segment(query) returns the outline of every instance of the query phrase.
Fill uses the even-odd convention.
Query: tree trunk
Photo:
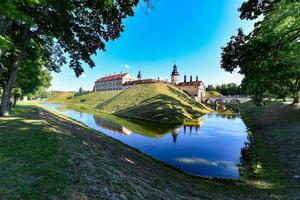
[[[18,96],[14,96],[13,98],[13,102],[12,107],[15,107],[19,98]]]
[[[299,104],[300,102],[300,92],[299,91],[295,93],[297,94],[295,94],[293,104]]]
[[[2,76],[2,74],[5,70],[5,69],[1,60],[1,59],[3,52],[1,48],[0,49],[0,76]]]
[[[293,104],[299,104],[300,102],[300,80],[299,78],[296,82],[296,91],[295,91]]]
[[[283,102],[286,102],[286,97],[283,97]]]
[[[3,92],[3,94],[1,102],[1,116],[7,116],[9,115],[10,107],[10,101],[12,96],[12,92],[14,85],[16,81],[17,76],[22,59],[23,61],[24,56],[24,52],[21,52],[20,54],[13,63],[12,68],[9,79],[4,85]]]
[[[12,24],[12,20],[11,20],[4,16],[0,16],[0,35],[2,35],[6,34],[6,33],[11,26]]]

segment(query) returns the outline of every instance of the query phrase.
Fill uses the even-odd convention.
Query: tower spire
[[[142,78],[140,69],[137,76],[137,80],[141,80]]]
[[[177,67],[177,66],[175,63],[173,66],[173,70],[171,74],[171,81],[173,84],[177,84],[179,81],[179,73]]]

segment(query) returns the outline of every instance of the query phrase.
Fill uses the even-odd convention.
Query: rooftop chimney
[[[184,76],[184,83],[186,83],[186,80],[187,76],[185,74]]]
[[[190,77],[190,82],[192,82],[192,74]]]
[[[198,76],[196,76],[196,80],[198,83]]]

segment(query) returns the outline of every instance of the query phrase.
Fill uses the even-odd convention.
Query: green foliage
[[[243,88],[250,94],[253,95],[253,100],[258,104],[262,105],[265,98],[284,98],[291,95],[295,97],[295,102],[299,101],[300,81],[300,45],[299,41],[300,35],[300,2],[292,0],[279,0],[275,1],[260,1],[252,7],[242,6],[240,10],[242,15],[241,18],[250,19],[258,17],[260,14],[264,14],[262,21],[256,23],[254,30],[246,36],[240,28],[237,35],[232,37],[230,42],[223,49],[221,66],[227,71],[231,72],[238,68],[240,73],[244,75],[245,77],[242,83]],[[262,9],[263,5],[267,8],[255,13],[255,9]],[[257,1],[250,0],[245,4]]]
[[[13,47],[13,43],[11,39],[10,40],[9,36],[1,36],[0,34],[0,48],[5,51],[6,51],[12,48]]]
[[[45,68],[44,67],[42,63],[34,62],[31,61],[31,60],[27,60],[29,61],[23,63],[22,68],[21,66],[19,77],[16,83],[16,87],[18,87],[22,89],[22,95],[40,96],[50,85],[51,80],[52,78],[50,72]]]
[[[207,91],[214,91],[215,89],[216,88],[212,85],[207,85],[206,90]]]
[[[80,76],[84,72],[83,63],[86,63],[90,67],[95,67],[95,64],[91,57],[96,54],[98,50],[104,51],[106,42],[119,38],[124,29],[123,23],[123,19],[134,14],[134,7],[138,4],[138,0],[126,0],[118,1],[106,0],[84,1],[73,0],[67,1],[39,0],[2,0],[0,6],[0,83],[5,91],[1,102],[2,106],[0,115],[8,115],[8,106],[12,91],[16,81],[19,68],[26,61],[34,63],[42,61],[44,66],[48,69],[58,72],[63,65],[68,64],[70,68],[74,70],[76,76]]]
[[[229,95],[245,95],[245,93],[242,89],[241,86],[234,83],[227,83],[229,84],[216,85],[216,87],[215,87],[212,85],[208,85],[206,89],[206,96],[210,96],[210,94],[212,98],[212,96]],[[213,93],[213,92],[218,92],[214,94]]]
[[[14,51],[18,48],[22,49],[31,39],[36,43],[44,50],[51,61],[51,69],[58,71],[61,66],[66,63],[66,56],[69,55],[70,60],[69,64],[78,77],[83,72],[82,61],[86,63],[93,68],[95,64],[90,57],[98,50],[105,50],[105,42],[118,38],[123,30],[123,24],[122,20],[128,16],[133,16],[133,8],[137,5],[138,1],[125,0],[125,1],[98,0],[93,2],[87,1],[80,1],[74,0],[66,2],[59,1],[35,0],[22,1],[18,0],[9,1],[5,0],[1,1],[0,12],[3,17],[0,18],[0,22],[7,21],[12,24],[5,34],[13,40],[15,44]]]

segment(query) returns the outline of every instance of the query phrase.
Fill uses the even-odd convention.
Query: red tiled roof
[[[199,86],[203,84],[202,81],[193,81],[191,82],[181,82],[176,85],[177,86]]]
[[[124,73],[120,74],[114,75],[103,77],[102,77],[96,81],[94,82],[96,83],[110,81],[115,80],[119,80],[125,77],[128,73]]]
[[[144,80],[139,80],[129,81],[124,83],[123,86],[133,85],[142,84],[157,83],[159,82],[166,83],[166,81],[154,79],[142,79]]]

